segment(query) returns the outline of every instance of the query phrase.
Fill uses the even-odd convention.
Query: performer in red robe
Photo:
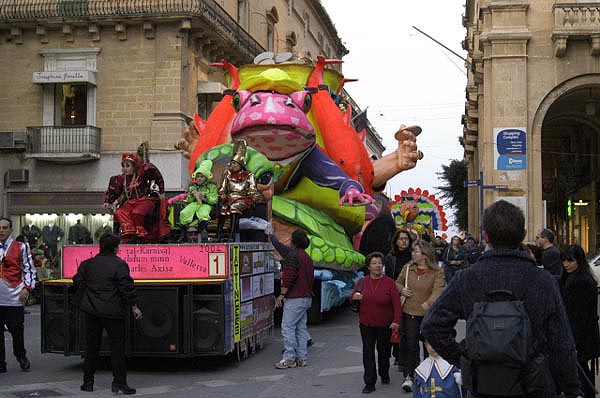
[[[134,153],[123,153],[121,162],[122,174],[111,176],[108,188],[104,195],[104,202],[103,207],[115,209],[114,214],[115,218],[120,224],[119,233],[124,243],[134,241],[138,243],[156,243],[159,237],[167,235],[169,230],[163,221],[166,213],[166,202],[163,197],[164,191],[164,180],[158,168],[151,163],[142,163],[140,158]]]

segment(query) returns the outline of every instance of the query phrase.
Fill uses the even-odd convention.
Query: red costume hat
[[[122,156],[122,162],[128,160],[126,161],[131,161],[134,165],[138,165],[141,161],[141,159],[136,154],[132,153],[123,153]]]

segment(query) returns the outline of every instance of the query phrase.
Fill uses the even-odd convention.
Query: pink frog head
[[[264,154],[272,161],[281,161],[290,160],[312,148],[316,143],[315,131],[306,114],[310,109],[312,104],[311,94],[307,91],[297,91],[290,94],[281,94],[270,91],[258,91],[254,92],[241,90],[233,98],[232,103],[237,112],[231,127],[231,135],[234,140],[244,138],[250,146]]]

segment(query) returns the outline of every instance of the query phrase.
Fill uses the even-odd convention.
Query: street
[[[358,329],[358,317],[346,307],[328,313],[322,324],[308,326],[315,345],[309,348],[308,367],[278,370],[272,366],[281,358],[282,340],[278,326],[263,349],[240,363],[225,359],[180,360],[172,359],[145,359],[135,358],[129,361],[128,383],[137,389],[137,395],[152,397],[162,397],[168,393],[169,398],[190,397],[228,397],[236,396],[269,398],[332,397],[365,397],[361,392],[364,385],[362,377],[361,341]],[[26,346],[33,369],[29,374],[21,371],[13,355],[10,335],[6,332],[6,344],[8,372],[0,375],[0,398],[70,396],[87,396],[94,397],[113,396],[110,390],[112,375],[107,363],[97,372],[93,393],[81,392],[79,388],[82,382],[81,359],[77,357],[67,357],[57,354],[40,354],[40,305],[27,306],[26,323]],[[378,379],[375,395],[381,397],[412,396],[412,393],[405,393],[401,391],[402,375],[393,366],[390,371],[391,385],[382,385]]]

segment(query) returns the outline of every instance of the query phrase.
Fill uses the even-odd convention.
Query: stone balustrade
[[[572,3],[564,4],[555,4],[553,8],[554,22],[554,27],[552,37],[554,44],[555,56],[560,57],[564,56],[566,52],[568,40],[579,39],[589,39],[591,42],[591,54],[595,56],[600,55],[600,3]]]

